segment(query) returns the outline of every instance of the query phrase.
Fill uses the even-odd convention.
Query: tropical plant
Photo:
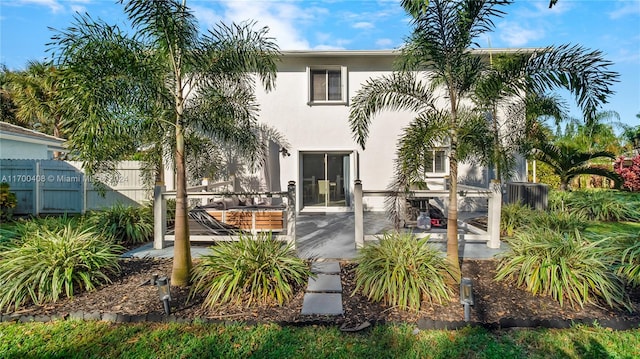
[[[617,254],[622,253],[620,261],[617,267],[617,273],[627,280],[630,285],[635,286],[640,286],[640,234],[629,234],[618,235],[612,249]]]
[[[501,216],[500,218],[501,222],[500,227],[503,234],[510,237],[514,235],[516,229],[524,227],[530,223],[534,213],[534,211],[528,206],[519,202],[501,205]]]
[[[592,220],[599,221],[640,221],[640,200],[634,200],[630,197],[619,197],[615,191],[605,190],[587,190],[583,191],[576,191],[565,201],[568,211],[583,215]]]
[[[295,289],[305,284],[308,278],[312,275],[308,263],[297,257],[291,243],[285,243],[273,237],[272,232],[262,232],[256,235],[240,234],[238,241],[226,242],[220,242],[211,247],[210,254],[202,256],[195,266],[193,272],[193,278],[194,284],[191,290],[190,297],[199,292],[206,292],[204,303],[205,307],[215,307],[217,303],[235,302],[240,303],[245,300],[247,305],[254,302],[283,304],[291,299]]]
[[[49,216],[20,219],[15,222],[15,232],[19,238],[25,238],[34,233],[43,232],[58,232],[69,226],[73,228],[85,228],[85,218],[65,215],[59,216]]]
[[[619,184],[621,181],[620,177],[614,171],[590,163],[591,160],[601,157],[605,157],[613,159],[615,157],[612,153],[604,151],[584,152],[567,143],[560,143],[556,144],[548,143],[539,143],[534,153],[536,159],[545,163],[550,166],[554,173],[560,177],[560,189],[565,191],[570,189],[570,182],[574,177],[585,174],[597,175],[608,178]]]
[[[417,238],[411,233],[387,232],[380,238],[378,243],[368,245],[361,249],[356,259],[358,264],[355,270],[356,280],[356,286],[354,294],[359,290],[371,300],[404,309],[419,310],[423,300],[441,303],[448,300],[452,294],[451,288],[446,284],[452,275],[450,266],[437,248],[428,243],[429,237]]]
[[[89,229],[79,229],[68,225],[59,231],[38,231],[23,237],[21,241],[1,243],[0,280],[3,284],[0,288],[0,311],[12,305],[16,309],[28,301],[38,305],[48,302],[56,302],[62,294],[71,297],[80,290],[93,290],[98,284],[110,282],[109,274],[119,270],[118,253],[122,249]]]
[[[108,208],[94,212],[89,215],[89,221],[107,237],[112,237],[116,243],[123,244],[133,244],[147,242],[153,234],[153,215],[149,206],[134,206],[117,204]]]
[[[121,0],[132,29],[126,32],[85,15],[77,15],[75,25],[54,35],[52,46],[57,67],[62,71],[64,97],[69,114],[65,123],[70,129],[70,147],[84,163],[85,169],[90,172],[102,169],[113,169],[113,163],[145,146],[156,154],[152,157],[158,173],[162,173],[163,159],[171,156],[176,175],[176,204],[174,257],[171,283],[178,286],[188,286],[192,267],[188,226],[186,187],[186,157],[189,153],[186,139],[192,134],[204,134],[220,145],[232,143],[258,159],[262,146],[255,132],[258,108],[254,93],[257,79],[268,91],[274,86],[278,48],[271,38],[267,37],[267,27],[255,31],[253,22],[229,25],[221,24],[201,35],[196,18],[183,2],[175,0]]]
[[[10,185],[3,181],[0,185],[0,220],[11,220],[13,216],[13,210],[17,204],[17,198],[15,193],[10,191]]]
[[[545,228],[563,233],[573,233],[577,230],[581,232],[591,223],[585,214],[577,212],[563,211],[537,211],[531,219],[530,227]]]
[[[590,241],[583,239],[578,231],[573,234],[568,234],[544,228],[535,229],[516,233],[514,238],[505,240],[511,248],[500,255],[495,279],[499,281],[505,280],[525,288],[535,295],[552,296],[562,307],[567,299],[573,307],[582,306],[586,303],[594,302],[596,298],[603,300],[611,307],[625,305],[625,294],[623,282],[612,272],[612,259],[602,247],[603,240],[597,241]]]
[[[489,69],[488,62],[469,49],[475,47],[477,38],[494,28],[493,20],[505,14],[499,7],[511,3],[507,0],[484,1],[466,0],[431,0],[427,3],[414,0],[404,0],[400,3],[412,17],[414,30],[399,58],[399,72],[367,81],[351,101],[349,124],[356,141],[363,149],[369,134],[369,126],[373,117],[385,110],[407,110],[416,113],[414,121],[424,128],[438,127],[439,131],[426,131],[431,137],[422,137],[422,146],[412,149],[408,156],[417,164],[426,148],[443,139],[439,145],[448,147],[450,185],[449,190],[447,237],[447,257],[453,269],[459,271],[457,232],[458,207],[457,198],[458,164],[466,155],[481,154],[480,159],[488,159],[494,145],[485,135],[492,132],[487,122],[481,132],[468,132],[464,130],[467,118],[473,119],[485,114],[477,108],[465,108],[465,99],[474,96],[474,90]],[[612,64],[602,59],[601,52],[587,50],[578,46],[560,45],[520,56],[516,66],[510,67],[511,76],[495,77],[494,85],[502,78],[508,78],[511,84],[495,94],[503,98],[512,97],[514,93],[531,92],[541,94],[555,87],[565,88],[573,93],[586,118],[590,118],[611,91],[609,87],[617,78],[617,74],[606,70]],[[405,179],[412,179],[415,166],[403,166],[404,160],[398,160],[394,176],[398,193],[404,193],[411,183],[398,184]],[[442,100],[447,104],[447,110],[439,110],[435,100]],[[426,79],[419,78],[417,74],[426,74]],[[435,94],[443,94],[441,99]]]
[[[614,171],[622,178],[624,182],[622,187],[630,191],[640,191],[640,154],[639,154],[629,160],[628,160],[623,157],[619,157],[614,163]]]

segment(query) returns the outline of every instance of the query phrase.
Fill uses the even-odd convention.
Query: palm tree
[[[592,159],[604,157],[614,159],[615,155],[613,153],[605,151],[594,151],[584,152],[569,144],[561,142],[557,144],[547,143],[542,143],[534,151],[536,159],[549,165],[553,172],[560,177],[560,190],[565,191],[569,190],[571,180],[575,177],[584,174],[602,176],[611,179],[619,186],[621,182],[619,175],[613,171],[590,163]]]
[[[26,71],[14,72],[9,76],[10,83],[9,88],[14,102],[17,107],[15,114],[16,118],[29,127],[48,134],[58,137],[63,137],[62,120],[62,108],[58,90],[59,82],[58,73],[55,67],[43,62],[33,61],[28,63]]]
[[[276,44],[267,36],[268,28],[254,30],[254,22],[228,25],[222,24],[199,35],[197,20],[184,3],[173,0],[121,0],[133,31],[126,32],[85,15],[78,15],[75,25],[54,35],[52,46],[59,68],[63,69],[66,116],[71,133],[71,144],[75,154],[85,161],[85,169],[98,169],[147,144],[153,145],[156,152],[165,156],[170,148],[173,152],[172,160],[176,176],[176,204],[174,257],[171,283],[180,286],[188,285],[192,266],[188,226],[186,186],[186,158],[188,151],[185,140],[189,134],[202,133],[216,140],[218,144],[233,143],[254,157],[260,145],[254,130],[257,120],[257,103],[254,93],[255,81],[260,81],[268,91],[274,86],[279,51]]]
[[[472,96],[475,89],[490,68],[482,58],[469,50],[474,47],[476,39],[493,28],[493,19],[505,14],[499,8],[512,2],[508,0],[461,0],[457,1],[431,0],[427,3],[415,0],[403,0],[402,5],[413,18],[414,30],[401,54],[399,64],[400,72],[368,81],[352,100],[349,121],[355,139],[363,149],[369,133],[369,124],[376,114],[385,110],[408,110],[417,113],[414,122],[424,121],[438,124],[435,131],[430,131],[433,140],[424,138],[421,142],[425,147],[446,138],[446,143],[439,143],[449,147],[448,154],[450,173],[447,238],[447,258],[459,277],[459,267],[457,231],[458,208],[457,197],[458,163],[465,155],[461,151],[465,142],[461,137],[467,124],[476,122],[462,120],[477,117],[478,108],[464,107],[464,100]],[[520,58],[516,66],[511,67],[513,83],[496,93],[505,98],[519,92],[545,93],[549,89],[560,87],[569,89],[575,96],[584,113],[590,117],[610,92],[609,87],[618,75],[605,70],[611,64],[603,60],[600,52],[586,50],[578,46],[565,45],[543,50]],[[444,112],[436,107],[435,94],[442,94],[440,99],[446,101],[448,107]],[[425,73],[428,84],[418,79],[416,73]],[[411,173],[396,174],[396,178],[411,178]],[[395,166],[398,171],[412,170],[411,167]],[[482,148],[479,153],[490,153],[492,148]]]

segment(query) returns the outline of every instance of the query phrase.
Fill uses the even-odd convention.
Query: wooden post
[[[354,184],[354,216],[355,238],[355,245],[356,249],[364,247],[364,234],[363,203],[363,192],[361,180],[357,179]]]
[[[166,232],[166,200],[163,195],[166,187],[162,185],[156,185],[154,188],[154,200],[153,204],[154,224],[154,238],[153,249],[163,249],[165,245],[164,237]]]
[[[488,209],[488,225],[487,230],[489,237],[487,244],[488,248],[500,248],[500,226],[501,216],[502,194],[502,189],[500,181],[496,180],[492,180],[490,186],[491,194],[489,198]]]
[[[287,233],[289,244],[290,242],[295,250],[296,244],[296,195],[296,181],[289,181],[287,189],[287,219]]]

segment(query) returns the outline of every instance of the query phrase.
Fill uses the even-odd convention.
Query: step
[[[340,275],[332,274],[319,274],[314,278],[309,278],[308,286],[307,287],[306,292],[312,292],[335,293],[342,293],[342,288]]]
[[[305,293],[303,300],[303,305],[301,313],[303,315],[342,315],[343,313],[342,297],[341,293]]]
[[[311,268],[312,273],[321,274],[340,274],[341,271],[339,262],[333,261],[329,261],[325,262],[316,262],[312,263]]]

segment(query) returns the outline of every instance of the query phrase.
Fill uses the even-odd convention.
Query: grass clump
[[[311,275],[310,267],[305,261],[297,257],[291,243],[284,243],[274,238],[271,233],[262,233],[255,235],[241,234],[238,241],[218,243],[211,247],[211,254],[203,256],[194,266],[193,273],[193,285],[191,295],[203,291],[207,293],[204,303],[205,307],[215,307],[217,303],[235,302],[240,303],[245,299],[248,305],[253,302],[264,303],[276,303],[281,305],[291,299],[295,287],[304,285]]]
[[[616,264],[617,270],[617,274],[624,278],[630,285],[635,287],[640,286],[640,233],[624,233],[619,235],[615,238],[610,238],[613,243],[610,247],[613,256],[618,255],[621,260]]]
[[[102,229],[102,233],[107,236],[113,237],[116,242],[122,244],[132,244],[143,243],[149,241],[153,234],[153,215],[150,206],[130,206],[117,204],[106,209],[94,212],[90,216],[90,223],[96,227]]]
[[[511,249],[500,255],[495,280],[508,280],[519,286],[523,286],[534,295],[551,295],[562,307],[567,299],[573,307],[581,306],[597,298],[605,301],[609,306],[614,307],[625,303],[625,295],[623,283],[612,269],[612,260],[608,251],[602,249],[603,240],[591,241],[582,238],[579,232],[568,234],[544,228],[537,228],[524,232],[518,232],[514,238],[506,240]]]
[[[606,190],[591,190],[589,191],[577,191],[573,192],[564,199],[565,208],[571,212],[581,214],[594,221],[640,221],[640,203],[635,196],[628,195],[624,195],[616,191]]]
[[[419,310],[423,300],[433,301],[441,303],[450,299],[452,292],[446,283],[447,277],[451,275],[449,267],[441,252],[428,244],[429,237],[418,239],[412,233],[403,233],[393,232],[384,234],[377,244],[368,245],[361,249],[357,257],[356,278],[356,287],[354,293],[360,289],[370,300],[405,309]]]
[[[575,233],[576,230],[582,231],[592,223],[584,214],[572,212],[562,212],[558,211],[546,212],[538,211],[532,218],[529,227],[547,228],[548,229],[564,233]]]
[[[535,211],[526,205],[519,202],[516,203],[504,204],[501,210],[501,221],[500,225],[501,229],[501,233],[509,237],[512,237],[517,229],[529,225],[531,220],[535,213]]]
[[[98,284],[110,281],[107,274],[119,270],[118,257],[116,253],[120,248],[87,229],[73,228],[70,224],[57,231],[41,230],[22,237],[21,241],[1,243],[0,248],[0,284],[0,310],[13,305],[16,309],[28,300],[36,304],[57,301],[62,293],[71,298],[77,290],[93,290]]]

